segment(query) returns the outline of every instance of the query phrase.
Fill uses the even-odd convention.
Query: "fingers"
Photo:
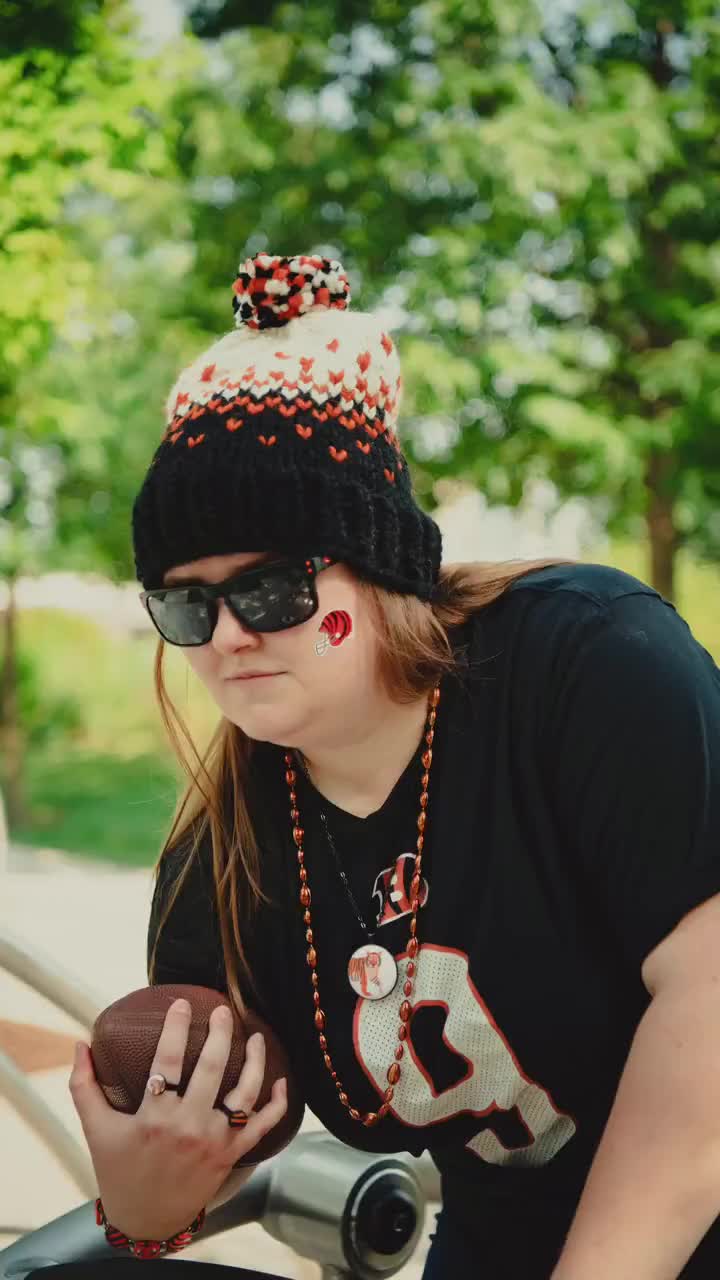
[[[250,1037],[246,1045],[246,1057],[236,1086],[221,1100],[229,1107],[234,1110],[242,1109],[248,1113],[253,1109],[261,1091],[265,1075],[266,1055],[266,1047],[263,1035],[258,1032]]]
[[[161,1073],[169,1083],[178,1083],[181,1077],[188,1037],[191,1015],[190,1006],[187,1000],[176,1000],[171,1005],[166,1015],[149,1074]],[[159,1099],[145,1092],[139,1110],[146,1110],[149,1102],[152,1107],[157,1107]],[[170,1096],[177,1098],[175,1091]]]
[[[213,1107],[222,1083],[230,1052],[235,1023],[227,1005],[219,1005],[210,1014],[208,1036],[198,1057],[187,1087],[184,1100],[186,1104],[199,1112]]]
[[[287,1086],[284,1078],[275,1082],[268,1102],[257,1112],[253,1110],[263,1086],[266,1064],[266,1051],[265,1040],[261,1033],[256,1033],[247,1041],[245,1062],[236,1087],[222,1099],[223,1103],[233,1111],[243,1110],[249,1118],[243,1126],[233,1126],[227,1118],[230,1141],[226,1150],[227,1159],[233,1164],[256,1145],[264,1135],[278,1123],[287,1110]],[[241,1129],[235,1140],[236,1128]]]
[[[68,1083],[69,1089],[86,1137],[107,1114],[112,1109],[96,1079],[90,1051],[88,1046],[82,1042],[77,1043],[74,1064]]]
[[[271,1131],[285,1115],[287,1108],[287,1080],[283,1077],[274,1082],[270,1099],[259,1111],[250,1115],[247,1125],[236,1136],[228,1149],[228,1158],[234,1163],[255,1147],[265,1135]]]

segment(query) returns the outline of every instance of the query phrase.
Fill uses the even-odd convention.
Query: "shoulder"
[[[670,604],[650,585],[631,575],[614,567],[598,563],[575,563],[556,565],[530,572],[516,579],[505,593],[510,597],[515,597],[524,592],[553,597],[560,603],[576,608],[582,599],[601,607],[607,607],[626,596],[643,595]]]
[[[540,646],[545,638],[553,647],[562,637],[575,644],[582,636],[590,636],[613,625],[633,624],[633,620],[646,620],[652,629],[655,619],[662,628],[671,617],[677,625],[686,626],[674,606],[649,584],[619,569],[599,563],[576,563],[558,565],[532,571],[517,578],[496,602],[495,627],[511,643],[513,637]]]
[[[618,760],[624,741],[645,742],[647,734],[688,744],[694,733],[707,738],[720,721],[720,669],[676,608],[648,584],[608,565],[559,565],[530,573],[517,581],[491,604],[473,614],[467,676],[474,702],[486,709],[488,696],[496,696],[505,719],[519,726],[519,742],[534,743],[539,751],[551,752],[553,743],[570,753],[595,748],[604,725],[607,739],[616,738]],[[594,737],[589,738],[582,726],[594,724]]]
[[[604,681],[609,692],[632,683],[639,691],[643,686],[655,697],[660,686],[667,694],[668,688],[703,690],[715,701],[720,690],[720,672],[712,655],[704,648],[674,604],[647,583],[614,567],[598,564],[561,565],[533,572],[511,584],[497,619],[496,635],[506,649],[514,652],[520,666],[528,664],[535,678],[569,686],[585,672],[596,681],[599,694]]]
[[[482,663],[486,675],[488,660],[496,658],[515,671],[528,667],[537,676],[542,669],[557,674],[582,652],[602,648],[626,654],[629,644],[642,649],[649,645],[686,643],[701,648],[674,606],[650,585],[620,569],[597,563],[572,563],[552,566],[522,574],[491,604],[475,611],[470,630],[470,663]]]

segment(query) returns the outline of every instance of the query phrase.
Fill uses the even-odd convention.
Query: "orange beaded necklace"
[[[311,912],[311,895],[303,847],[304,831],[301,826],[295,787],[297,777],[292,752],[286,752],[284,758],[287,767],[285,776],[289,789],[290,813],[297,852],[300,886],[299,900],[304,911],[303,919],[306,927],[307,957],[313,990],[314,1020],[325,1065],[335,1083],[341,1105],[347,1109],[351,1119],[371,1128],[388,1114],[396,1086],[401,1074],[400,1064],[412,1014],[411,998],[416,970],[416,959],[418,951],[417,926],[420,887],[422,882],[422,862],[430,770],[432,761],[432,745],[440,690],[439,683],[430,694],[425,736],[426,748],[421,757],[424,770],[421,781],[420,811],[417,819],[418,835],[416,844],[417,850],[410,890],[411,919],[409,940],[406,948],[408,957],[403,993],[404,997],[399,1010],[400,1024],[395,1059],[387,1071],[389,1086],[384,1092],[383,1101],[377,1112],[362,1113],[351,1105],[348,1096],[333,1064],[326,1035],[326,1017],[321,1004],[317,966],[317,951],[314,941]]]

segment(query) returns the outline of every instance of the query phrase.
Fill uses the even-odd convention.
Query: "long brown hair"
[[[229,998],[241,1014],[245,1011],[238,977],[241,972],[249,988],[256,989],[243,946],[243,926],[252,919],[260,903],[269,900],[262,886],[260,853],[250,816],[245,785],[254,742],[238,726],[222,717],[201,759],[188,729],[168,695],[163,674],[164,642],[160,639],[155,660],[155,687],[162,718],[171,744],[188,779],[154,870],[156,881],[164,859],[189,839],[190,851],[161,915],[148,969],[149,983],[155,982],[155,961],[159,937],[201,842],[210,832],[217,910]],[[577,563],[571,559],[555,558],[528,561],[468,562],[442,565],[433,603],[422,602],[418,597],[392,592],[359,578],[358,585],[377,635],[377,674],[387,695],[400,706],[431,692],[438,680],[458,668],[447,630],[462,625],[472,614],[496,601],[517,578],[549,566]],[[195,758],[191,761],[182,746],[181,735]],[[224,797],[232,796],[231,822]]]

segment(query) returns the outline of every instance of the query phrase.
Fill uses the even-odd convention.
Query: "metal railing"
[[[73,1136],[62,1122],[48,1107],[45,1101],[23,1073],[6,1054],[0,1051],[0,1092],[55,1156],[84,1196],[96,1196],[97,1188],[92,1162],[87,1151]],[[31,951],[17,938],[3,930],[0,934],[0,967],[70,1016],[90,1033],[95,1020],[106,1003],[61,966],[54,957],[41,958],[36,950]]]

